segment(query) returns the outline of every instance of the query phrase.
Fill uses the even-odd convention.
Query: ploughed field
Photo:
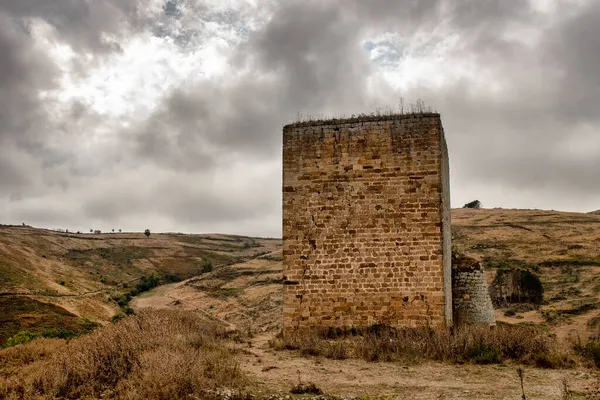
[[[544,290],[542,303],[512,302],[497,305],[496,316],[501,323],[496,330],[433,333],[425,331],[312,332],[288,339],[280,337],[282,305],[281,240],[222,235],[151,234],[147,239],[142,233],[70,234],[25,227],[0,227],[0,345],[32,342],[0,350],[0,398],[187,398],[268,398],[272,395],[310,397],[319,396],[430,399],[487,398],[521,398],[522,390],[517,368],[524,368],[523,386],[528,399],[599,398],[598,377],[593,339],[600,331],[600,230],[600,215],[535,210],[457,209],[452,211],[453,245],[457,251],[482,261],[490,285],[499,271],[528,270],[540,278]]]

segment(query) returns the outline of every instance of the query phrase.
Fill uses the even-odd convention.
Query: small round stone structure
[[[452,277],[453,319],[456,326],[472,324],[478,324],[492,326],[496,325],[494,310],[490,295],[488,286],[481,263],[474,259],[458,254],[452,254]]]

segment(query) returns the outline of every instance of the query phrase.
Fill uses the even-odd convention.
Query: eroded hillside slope
[[[142,277],[154,276],[162,282],[178,281],[235,263],[242,262],[277,250],[281,240],[265,239],[226,235],[151,234],[149,238],[140,233],[81,234],[64,233],[22,226],[0,226],[0,307],[3,312],[3,327],[0,331],[0,343],[16,330],[44,328],[56,324],[60,326],[71,325],[60,321],[74,319],[78,317],[100,322],[107,322],[120,310],[116,300],[119,296],[132,290]],[[47,303],[57,306],[48,308]]]

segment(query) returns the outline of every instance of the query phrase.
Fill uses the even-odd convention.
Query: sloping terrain
[[[198,310],[233,327],[254,332],[270,330],[278,330],[281,326],[283,297],[282,290],[282,271],[281,250],[249,261],[219,268],[209,273],[177,283],[161,286],[134,299],[130,305],[135,309],[150,307],[186,310]]]
[[[490,285],[495,278],[498,270],[528,269],[541,278],[544,289],[544,301],[538,308],[531,304],[514,304],[496,310],[497,320],[512,323],[530,322],[548,324],[560,337],[575,333],[585,337],[600,333],[600,215],[533,210],[481,209],[454,209],[452,213],[453,247],[458,251],[483,262]],[[133,308],[154,307],[199,310],[234,325],[246,328],[251,327],[256,331],[280,327],[282,291],[279,279],[282,273],[281,254],[273,253],[248,262],[237,264],[182,282],[157,288],[132,301]],[[504,315],[509,309],[516,312],[511,316]]]
[[[299,353],[292,350],[277,350],[267,343],[273,335],[269,332],[251,336],[238,332],[227,332],[221,324],[208,322],[205,315],[194,311],[142,310],[135,315],[74,340],[40,339],[25,345],[0,350],[0,399],[128,399],[135,400],[200,399],[216,400],[239,399],[273,400],[310,399],[350,400],[385,399],[519,399],[524,389],[527,399],[598,399],[598,371],[581,366],[567,369],[542,369],[525,367],[522,390],[517,373],[518,364],[506,363],[493,365],[453,364],[436,362],[372,361],[361,359],[334,359]],[[327,396],[295,394],[303,387],[324,392]],[[235,389],[241,390],[241,395],[236,395]]]
[[[399,362],[370,362],[363,359],[333,359],[294,350],[279,350],[270,344],[281,329],[282,297],[281,240],[217,235],[188,235],[152,234],[149,239],[140,234],[72,235],[18,227],[1,227],[0,232],[1,292],[2,310],[11,309],[13,314],[0,320],[1,326],[13,326],[8,330],[50,327],[55,324],[77,330],[80,316],[105,322],[119,309],[114,295],[130,291],[140,277],[155,273],[165,282],[177,275],[178,282],[167,283],[133,297],[128,304],[143,317],[142,309],[158,308],[156,318],[162,319],[161,313],[177,312],[184,320],[198,317],[215,321],[227,330],[236,329],[244,340],[222,344],[232,347],[225,364],[248,377],[249,387],[257,398],[287,398],[292,387],[303,383],[313,383],[330,395],[423,399],[521,398],[521,386],[516,370],[519,365],[511,362],[493,365],[461,365],[427,361],[415,364]],[[498,320],[513,323],[538,323],[549,327],[560,336],[578,335],[582,337],[598,334],[600,315],[600,215],[535,210],[453,209],[453,246],[458,251],[483,262],[489,283],[495,280],[497,272],[518,269],[532,271],[543,283],[544,299],[541,305],[513,303],[496,310]],[[180,329],[190,329],[187,323],[153,327],[164,337],[157,346],[143,347],[139,360],[150,367],[127,379],[144,377],[151,398],[160,398],[150,384],[165,373],[174,382],[187,375],[184,367],[199,358],[195,352],[200,343],[195,337],[182,349]],[[548,370],[525,366],[524,387],[528,399],[600,398],[598,371],[581,361],[575,368]],[[11,361],[10,368],[0,366],[0,388],[16,387],[35,371],[42,376],[66,348],[64,341],[45,339],[24,346],[0,350]],[[92,342],[105,333],[122,330],[123,344],[132,337],[123,327],[135,328],[134,318],[102,328],[100,332],[74,340],[79,350],[95,354],[99,351]],[[142,332],[134,330],[140,341],[151,341]],[[138,387],[132,384],[131,390],[139,397]],[[77,357],[64,355],[74,363],[79,362]],[[107,389],[106,398],[111,398],[111,391]],[[226,359],[220,356],[218,366]],[[62,305],[63,309],[47,303]]]
[[[599,333],[600,311],[600,215],[536,210],[480,209],[453,209],[452,219],[453,245],[457,251],[464,253],[483,262],[490,282],[494,279],[497,271],[518,268],[530,270],[540,277],[544,290],[544,301],[539,308],[516,305],[516,314],[511,317],[504,316],[506,309],[497,310],[497,320],[515,323],[525,321],[550,324],[559,335],[577,334],[584,336]]]
[[[69,234],[26,227],[0,226],[0,298],[19,296],[62,307],[74,315],[94,321],[106,322],[120,310],[114,299],[131,289],[140,277],[156,274],[161,277],[161,283],[175,281],[135,297],[130,304],[133,308],[153,307],[197,310],[244,329],[263,330],[280,328],[282,299],[280,279],[282,274],[280,240],[221,235],[153,234],[148,238],[141,233],[95,234]],[[544,287],[544,302],[539,308],[523,303],[496,310],[498,320],[512,323],[529,322],[549,324],[562,336],[576,331],[580,335],[598,334],[600,327],[600,215],[537,210],[479,209],[454,209],[452,213],[453,245],[456,250],[483,262],[489,282],[493,281],[498,270],[518,268],[531,270],[540,277]],[[20,319],[15,314],[10,319]]]
[[[8,338],[21,331],[25,331],[34,333],[43,331],[47,329],[60,328],[76,333],[86,331],[91,327],[91,323],[56,305],[38,301],[24,296],[16,297],[0,297],[0,346],[5,343]]]
[[[81,234],[64,233],[22,226],[0,226],[0,301],[2,305],[4,325],[4,336],[16,333],[20,329],[28,329],[31,319],[56,321],[59,326],[64,326],[62,315],[68,314],[98,322],[107,322],[120,310],[116,300],[119,296],[132,290],[141,278],[155,276],[161,283],[179,281],[234,263],[243,262],[274,251],[280,246],[280,240],[221,235],[152,234],[148,237],[141,233]],[[4,342],[0,336],[0,345]]]

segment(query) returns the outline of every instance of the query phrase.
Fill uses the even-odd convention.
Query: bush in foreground
[[[574,359],[571,352],[542,330],[531,326],[500,325],[492,328],[478,326],[464,327],[454,331],[425,328],[410,328],[396,329],[385,326],[378,325],[367,328],[342,331],[333,329],[303,331],[276,338],[271,344],[277,349],[299,350],[304,355],[316,355],[331,358],[360,358],[370,361],[388,361],[415,362],[423,360],[430,360],[455,363],[494,364],[512,361],[544,368],[561,368],[574,366]],[[344,352],[340,354],[340,348],[345,348]]]
[[[17,399],[42,398],[101,398],[154,399],[181,398],[193,395],[205,398],[207,391],[218,387],[239,388],[246,384],[238,365],[225,344],[228,336],[223,329],[194,313],[162,310],[144,310],[135,315],[99,329],[88,335],[68,342],[55,340],[57,351],[48,349],[48,339],[34,341],[28,345],[15,347],[1,352],[0,359],[15,360],[14,364],[0,365],[0,398]],[[46,345],[45,352],[33,351],[42,345]]]
[[[596,339],[591,339],[588,343],[582,344],[584,343],[579,343],[575,345],[575,350],[585,358],[593,362],[596,367],[600,368],[600,339],[594,338]]]

